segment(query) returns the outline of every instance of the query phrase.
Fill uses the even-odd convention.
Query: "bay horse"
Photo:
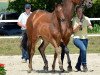
[[[71,35],[73,34],[73,30],[71,22],[71,20],[75,11],[76,4],[77,5],[84,6],[88,7],[88,8],[92,6],[92,0],[63,0],[63,13],[65,18],[66,24],[62,26],[61,24],[63,32],[62,37],[63,42],[62,42],[60,46],[62,47],[61,57],[62,63],[63,64],[64,55],[67,54],[68,64],[67,70],[70,71],[72,71],[71,61],[69,55],[69,48],[68,50],[67,46],[70,40]],[[57,56],[56,51],[54,55],[54,60],[52,65],[52,69],[55,70],[55,64]]]
[[[61,33],[61,20],[63,25],[64,24],[63,21],[65,18],[63,14],[62,5],[58,4],[55,6],[55,10],[51,13],[43,10],[37,10],[32,13],[29,17],[26,24],[27,29],[28,45],[29,62],[29,68],[28,72],[31,72],[32,70],[32,58],[35,52],[35,46],[39,38],[42,38],[43,42],[42,43],[39,47],[40,48],[38,48],[43,59],[45,65],[44,66],[44,70],[46,70],[47,72],[48,68],[48,62],[47,60],[44,52],[46,47],[47,47],[50,42],[55,49],[55,51],[58,57],[59,65],[60,70],[63,70],[61,59],[61,49],[59,48],[62,36]]]
[[[32,58],[34,54],[35,50],[35,45],[39,37],[41,37],[43,40],[42,44],[40,45],[39,50],[42,56],[45,66],[44,65],[44,70],[48,70],[48,62],[45,56],[45,52],[44,54],[45,48],[49,45],[47,44],[51,43],[55,49],[54,61],[53,62],[52,69],[55,70],[55,62],[58,55],[59,65],[59,67],[62,72],[64,70],[63,67],[60,57],[61,50],[59,48],[61,41],[62,38],[63,46],[66,46],[68,43],[70,39],[70,37],[73,31],[72,32],[71,20],[73,12],[75,6],[73,5],[78,4],[82,4],[84,0],[64,0],[63,3],[63,10],[62,8],[63,12],[62,16],[61,18],[61,14],[60,12],[60,17],[57,11],[60,11],[58,10],[57,9],[56,14],[54,14],[55,11],[52,13],[47,12],[43,11],[34,11],[30,17],[28,18],[26,26],[27,26],[28,41],[28,45],[29,49],[28,47],[29,59],[29,72],[33,71],[32,70]],[[69,63],[68,67],[71,71],[72,70],[71,63],[69,55],[69,51],[67,47],[64,47],[64,51],[63,49],[62,53],[66,53],[68,57],[68,63]],[[69,5],[70,7],[68,7]],[[69,10],[67,9],[69,8]],[[63,59],[62,60],[63,62]]]

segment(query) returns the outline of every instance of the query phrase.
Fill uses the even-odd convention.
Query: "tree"
[[[94,5],[90,8],[86,8],[85,10],[85,14],[90,17],[95,17],[93,18],[97,17],[95,18],[100,17],[99,11],[100,13],[99,9],[100,11],[100,0],[96,0],[96,2],[92,4]]]
[[[24,6],[26,3],[30,3],[32,6],[32,11],[39,9],[46,10],[50,12],[54,10],[55,3],[59,3],[63,0],[16,0],[12,1],[10,0],[9,2],[8,9],[10,10],[11,9],[19,13],[23,12],[24,10]]]

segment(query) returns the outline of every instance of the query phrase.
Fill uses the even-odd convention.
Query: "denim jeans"
[[[77,65],[75,65],[80,67],[81,65],[82,63],[82,65],[87,64],[86,60],[86,56],[88,43],[88,39],[84,39],[74,38],[73,41],[74,45],[80,49],[80,53],[78,58]]]
[[[29,59],[27,48],[27,35],[25,30],[23,30],[22,33],[23,34],[22,37],[21,48],[22,46],[22,59],[26,59],[25,60]]]

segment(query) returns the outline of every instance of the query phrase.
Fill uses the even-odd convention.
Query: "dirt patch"
[[[53,55],[47,55],[47,59],[49,64],[49,70],[50,71],[46,72],[43,70],[43,66],[44,64],[42,59],[40,55],[35,55],[33,58],[33,70],[30,74],[28,73],[27,72],[28,67],[28,63],[22,63],[21,60],[21,56],[0,56],[0,63],[1,63],[5,64],[5,68],[7,71],[6,70],[6,75],[48,75],[46,74],[53,75],[51,74],[58,75],[64,75],[68,74],[73,75],[81,75],[79,74],[84,75],[100,75],[100,54],[88,54],[87,57],[88,67],[89,71],[85,73],[83,72],[75,72],[75,68],[74,68],[77,61],[78,55],[79,54],[72,54],[70,55],[72,63],[73,71],[68,73],[67,71],[67,62],[66,57],[65,55],[64,64],[64,68],[66,71],[63,73],[60,72],[58,62],[56,62],[56,71],[54,74],[51,70],[51,68],[53,60]]]

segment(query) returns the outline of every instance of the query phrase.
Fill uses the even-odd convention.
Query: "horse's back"
[[[29,17],[27,21],[27,29],[29,32],[37,34],[39,36],[41,36],[42,34],[45,35],[43,34],[50,36],[51,35],[50,32],[49,28],[51,21],[51,17],[52,13],[42,10],[37,10],[33,12],[32,13]]]

